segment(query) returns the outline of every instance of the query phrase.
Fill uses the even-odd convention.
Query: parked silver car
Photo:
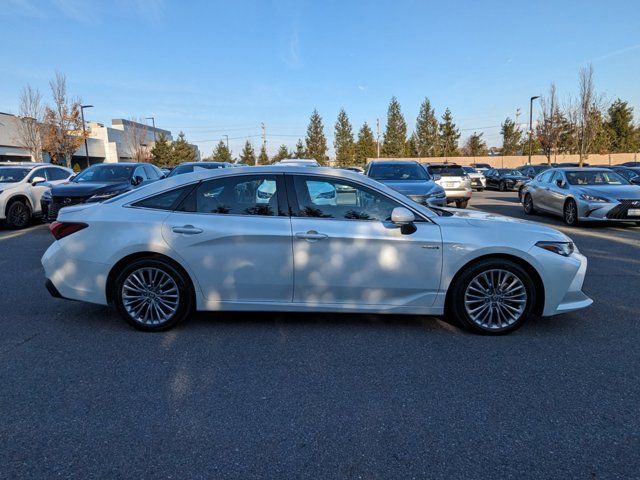
[[[615,172],[602,168],[556,168],[541,173],[524,187],[522,201],[525,213],[532,214],[538,211],[560,215],[568,225],[575,225],[584,221],[600,221],[634,222],[640,226],[640,186],[634,185]]]
[[[471,180],[460,165],[447,163],[441,164],[428,164],[424,166],[432,177],[441,177],[435,181],[445,190],[447,203],[455,203],[457,208],[466,208],[472,195]]]
[[[432,177],[417,161],[411,161],[389,160],[387,161],[375,161],[368,164],[366,172],[366,175],[405,195],[417,203],[428,206],[443,207],[447,205],[446,193],[444,189],[436,183],[437,179]]]

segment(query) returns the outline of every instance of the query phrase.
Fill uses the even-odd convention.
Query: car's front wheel
[[[499,191],[504,192],[507,190],[506,186],[506,182],[502,181],[499,184]]]
[[[30,208],[23,200],[15,200],[7,206],[6,215],[6,227],[13,229],[19,229],[26,228],[29,224],[32,218],[32,213]]]
[[[463,327],[480,334],[496,335],[505,334],[515,330],[523,325],[529,316],[535,302],[535,286],[530,276],[521,266],[514,262],[506,259],[487,259],[479,262],[466,269],[455,281],[451,288],[447,310]]]
[[[164,259],[156,258],[146,258],[134,261],[119,272],[114,284],[114,298],[116,307],[121,316],[131,325],[141,330],[148,331],[159,331],[166,330],[174,326],[191,314],[194,308],[193,295],[191,284],[186,274]]]
[[[565,204],[563,210],[563,218],[565,223],[570,226],[576,226],[578,223],[578,211],[576,202],[572,199],[568,199]]]

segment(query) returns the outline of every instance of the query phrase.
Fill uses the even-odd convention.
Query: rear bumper
[[[472,190],[470,187],[469,189],[459,190],[446,190],[446,196],[447,202],[451,202],[457,200],[467,199],[471,198],[472,194]]]

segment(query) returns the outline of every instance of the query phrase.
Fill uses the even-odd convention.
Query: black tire
[[[523,203],[523,205],[524,213],[528,215],[532,215],[536,214],[536,212],[531,194],[527,193],[524,198]]]
[[[168,261],[160,258],[144,258],[133,261],[118,273],[113,286],[113,293],[112,297],[119,313],[129,324],[137,329],[145,331],[163,331],[173,327],[193,313],[194,309],[194,292],[189,278],[181,269],[177,268]],[[157,285],[148,290],[137,292],[130,289],[131,285],[136,285],[139,279],[149,280],[144,287],[148,287],[154,283],[150,279],[149,271],[164,280],[163,273],[174,282],[163,290]],[[126,305],[123,296],[125,288],[133,292],[133,296],[143,296],[144,299],[130,301]],[[136,309],[140,309],[139,317],[151,311],[150,316],[154,316],[160,320],[156,321],[152,318],[145,322],[133,315],[130,310],[136,311]],[[173,290],[177,291],[173,312],[163,302],[165,300],[156,300],[160,296],[173,305]],[[154,306],[142,306],[145,301],[148,305],[155,300],[159,303]],[[164,314],[169,316],[166,318],[160,318]],[[153,312],[161,312],[158,316]],[[138,277],[132,277],[134,273]],[[157,283],[161,283],[161,279]]]
[[[499,191],[504,192],[507,190],[506,186],[506,182],[502,181],[499,184],[499,188],[498,186]]]
[[[579,224],[577,206],[576,202],[572,199],[568,199],[565,203],[563,210],[563,219],[566,224],[570,226],[575,226]]]
[[[30,223],[32,219],[32,212],[30,207],[23,200],[13,200],[6,209],[6,227],[13,229],[19,229],[26,228]]]
[[[483,192],[484,190],[484,188],[478,188],[477,191],[479,192]]]
[[[464,209],[467,208],[468,204],[468,200],[461,200],[455,202],[456,204],[456,208]]]
[[[519,328],[526,322],[530,315],[536,300],[536,293],[534,284],[528,273],[519,265],[511,260],[503,259],[485,259],[469,266],[456,278],[450,287],[446,310],[446,314],[453,317],[462,327],[475,333],[486,335],[503,335],[511,332]],[[513,313],[514,318],[511,323],[507,322],[505,317],[504,325],[499,326],[497,319],[494,327],[490,321],[485,325],[480,321],[473,319],[465,306],[466,294],[470,284],[479,276],[490,271],[496,271],[505,272],[506,278],[517,278],[520,283],[526,294],[526,298],[518,300],[525,306],[520,306],[518,314]],[[487,300],[488,305],[484,308],[494,309],[492,302]],[[501,311],[507,311],[506,307],[500,306]],[[473,302],[469,308],[477,308]],[[471,296],[475,290],[470,289]],[[478,305],[483,308],[482,301]]]

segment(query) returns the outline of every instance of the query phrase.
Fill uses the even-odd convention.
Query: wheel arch
[[[28,206],[31,211],[32,216],[34,212],[34,206],[33,206],[30,198],[24,193],[16,193],[6,200],[5,207],[5,216],[10,206],[10,205],[16,201],[22,201]]]
[[[461,275],[470,267],[482,261],[494,259],[497,260],[509,260],[515,263],[524,269],[528,273],[532,280],[536,289],[535,302],[532,310],[536,315],[541,316],[543,312],[545,303],[545,290],[542,278],[537,270],[532,264],[521,258],[514,255],[503,253],[490,253],[473,258],[459,268],[453,277],[447,289],[445,300],[445,311],[449,308],[453,287]]]
[[[149,251],[143,251],[130,254],[122,258],[112,266],[108,274],[105,289],[106,300],[108,304],[112,304],[114,299],[114,283],[119,273],[129,264],[134,261],[142,259],[153,259],[166,261],[174,268],[181,272],[188,280],[191,288],[192,299],[194,306],[196,301],[196,287],[193,279],[189,273],[182,265],[172,258],[166,255],[160,253]]]

